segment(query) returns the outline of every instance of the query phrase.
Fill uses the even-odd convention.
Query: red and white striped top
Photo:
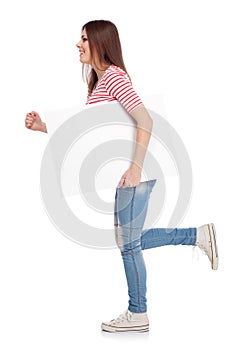
[[[142,104],[143,104],[141,100],[133,88],[130,80],[126,72],[121,69],[121,68],[114,65],[110,65],[105,72],[99,82],[97,86],[93,89],[92,93],[88,95],[86,104],[91,104],[105,101],[109,102],[118,100],[128,112],[132,111],[133,109]]]

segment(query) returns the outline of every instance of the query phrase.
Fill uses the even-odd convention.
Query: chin
[[[87,60],[80,58],[80,62],[84,64],[89,64],[91,63]]]

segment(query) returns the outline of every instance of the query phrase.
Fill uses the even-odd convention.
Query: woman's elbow
[[[153,123],[154,123],[152,118],[149,116],[148,119],[148,130],[150,130],[150,133],[152,131],[153,127]]]

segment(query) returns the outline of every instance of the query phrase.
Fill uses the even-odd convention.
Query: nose
[[[76,45],[77,48],[80,48],[81,46],[81,39]]]

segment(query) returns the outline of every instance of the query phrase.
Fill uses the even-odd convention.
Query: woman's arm
[[[41,131],[47,133],[48,133],[47,129],[46,124],[45,122],[42,122],[42,127]]]
[[[141,177],[141,173],[147,149],[150,139],[153,125],[153,121],[145,107],[141,104],[130,112],[129,113],[137,123],[136,144],[134,154],[130,168],[123,174],[119,183],[117,187],[131,186],[135,186],[139,185]]]
[[[133,109],[130,113],[130,114],[134,119],[137,123],[136,144],[136,145],[132,162],[132,165],[140,167],[142,170],[144,160],[149,142],[150,141],[151,133],[153,125],[153,121],[148,112],[144,106],[145,105],[139,105],[139,106]]]
[[[129,78],[127,74],[118,67],[112,67],[105,76],[104,81],[106,90],[109,95],[117,99],[136,122],[137,126],[136,145],[134,154],[130,168],[124,173],[118,185],[119,188],[124,182],[124,178],[128,180],[126,185],[126,180],[124,186],[130,185],[131,186],[135,186],[140,183],[141,173],[146,152],[149,142],[153,125],[153,121],[143,104],[140,98],[135,91]]]

